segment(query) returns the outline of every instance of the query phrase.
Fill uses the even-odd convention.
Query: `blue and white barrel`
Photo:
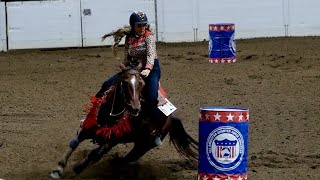
[[[244,180],[247,179],[247,170],[248,164],[247,160],[248,150],[248,134],[249,110],[241,108],[205,107],[200,108],[199,127],[199,153],[198,176],[199,180],[217,179],[222,180],[228,180],[232,179],[236,180],[240,179]]]
[[[221,24],[209,24],[209,62],[212,63],[232,63],[236,62],[236,53],[235,32],[235,25],[231,23],[225,23]]]

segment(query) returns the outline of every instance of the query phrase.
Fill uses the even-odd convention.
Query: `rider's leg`
[[[105,91],[107,91],[117,80],[120,76],[121,72],[119,72],[108,79],[102,84],[101,88],[98,93],[97,93],[95,97],[98,98],[103,96]]]
[[[159,135],[161,134],[161,130],[160,111],[157,106],[158,102],[158,94],[159,82],[161,74],[161,72],[159,64],[157,59],[156,59],[152,70],[146,80],[147,100],[150,104],[151,112],[151,118],[152,120],[155,124]],[[161,138],[158,136],[157,135],[155,142],[157,145],[161,145]]]

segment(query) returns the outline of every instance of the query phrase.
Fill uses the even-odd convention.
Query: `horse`
[[[60,179],[67,164],[68,159],[81,142],[87,139],[92,139],[94,143],[98,144],[98,147],[90,151],[86,157],[74,165],[73,170],[76,174],[80,174],[87,167],[92,164],[97,162],[116,145],[122,143],[135,143],[130,152],[122,159],[122,163],[128,163],[136,161],[140,158],[147,152],[157,146],[154,142],[155,136],[155,124],[148,113],[148,103],[143,100],[143,92],[144,82],[143,78],[140,74],[142,65],[141,63],[133,68],[121,66],[122,72],[120,77],[114,85],[107,90],[101,98],[91,98],[91,105],[88,109],[88,113],[86,118],[81,124],[74,138],[70,141],[69,146],[55,169],[50,172],[50,177],[54,179]],[[170,141],[181,155],[193,161],[197,161],[198,154],[198,142],[195,140],[186,132],[180,119],[172,115],[167,116],[161,113],[161,128],[160,136],[162,141],[169,133],[170,137]]]

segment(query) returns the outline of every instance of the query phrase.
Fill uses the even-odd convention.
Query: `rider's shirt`
[[[146,30],[146,32],[144,36],[126,36],[125,45],[125,57],[124,62],[125,64],[129,64],[131,62],[135,63],[141,61],[145,64],[145,68],[152,70],[154,64],[154,60],[157,59],[156,49],[156,45],[155,41],[154,34],[152,33],[148,30]]]

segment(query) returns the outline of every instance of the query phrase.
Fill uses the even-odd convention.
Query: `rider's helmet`
[[[130,19],[129,21],[131,26],[134,27],[135,24],[143,24],[148,23],[148,21],[147,17],[145,13],[140,11],[141,12],[134,11],[136,12],[134,12],[131,14]]]

